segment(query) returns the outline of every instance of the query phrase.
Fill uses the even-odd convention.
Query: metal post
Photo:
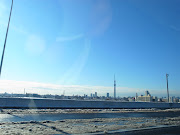
[[[3,51],[1,60],[0,71],[0,75],[1,77],[1,72],[2,68],[3,60],[5,50],[7,38],[9,27],[10,21],[12,10],[13,4],[13,0],[12,1],[10,13],[8,24],[5,38]]]
[[[168,82],[168,78],[169,74],[166,74],[167,87],[167,91],[168,101],[169,103],[169,95]]]

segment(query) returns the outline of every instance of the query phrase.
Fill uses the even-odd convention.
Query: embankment
[[[70,109],[142,109],[157,108],[161,109],[176,108],[180,108],[180,103],[162,103],[144,102],[127,102],[109,101],[95,101],[77,100],[62,100],[50,99],[24,98],[0,98],[0,108],[37,108],[41,109],[43,108]]]

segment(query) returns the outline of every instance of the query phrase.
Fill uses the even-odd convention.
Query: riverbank
[[[114,131],[118,131],[118,132],[124,129],[138,129],[152,127],[172,126],[173,125],[180,126],[180,117],[176,117],[172,118],[168,117],[164,118],[147,118],[143,117],[139,118],[130,117],[128,118],[105,118],[85,119],[71,119],[52,121],[40,121],[42,122],[33,121],[25,122],[27,121],[17,122],[7,122],[5,123],[1,122],[0,125],[0,130],[1,134],[53,134],[81,134],[100,133],[106,133]]]
[[[20,98],[10,97],[8,98],[0,98],[0,108],[3,109],[27,109],[150,109],[154,108],[159,109],[180,108],[180,103],[175,103],[157,102],[121,102],[114,100],[105,101],[97,100],[82,100],[62,99],[56,99],[36,98]]]
[[[93,115],[98,113],[100,114],[107,113],[126,114],[133,114],[138,112],[143,113],[147,115],[147,117],[131,117],[131,115],[127,117],[117,118],[104,118],[82,119],[67,119],[51,121],[52,120],[34,121],[28,121],[24,120],[19,122],[0,122],[0,133],[3,134],[20,134],[18,135],[25,134],[67,134],[99,134],[124,133],[124,131],[133,130],[142,130],[146,128],[159,128],[173,126],[180,126],[180,117],[179,115],[180,109],[168,109],[164,110],[154,109],[84,109],[64,109],[66,110],[60,109],[3,109],[0,113],[15,116],[19,114],[40,114],[53,114],[59,114],[68,113],[73,115],[73,113],[86,114],[90,114],[94,113]],[[158,114],[152,117],[151,117],[150,113]],[[167,114],[158,118],[159,114],[163,115],[164,113]],[[176,117],[175,114],[179,114]],[[147,130],[144,132],[148,132]]]

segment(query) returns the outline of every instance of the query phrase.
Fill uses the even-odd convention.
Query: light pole
[[[168,100],[167,100],[169,103],[169,95],[168,82],[168,78],[169,74],[166,74],[167,87],[167,92]]]
[[[0,77],[1,75],[2,65],[3,63],[3,59],[5,51],[6,44],[7,38],[9,27],[10,21],[12,10],[13,4],[13,0],[12,1],[10,13],[8,24],[5,38],[3,51],[1,60],[0,71]]]

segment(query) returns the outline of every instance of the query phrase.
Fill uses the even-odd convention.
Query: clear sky
[[[145,90],[149,90],[153,95],[162,96],[166,96],[166,73],[169,73],[169,83],[170,95],[180,96],[180,16],[180,0],[115,0],[23,0],[14,0],[12,15],[2,71],[1,82],[4,84],[0,86],[1,92],[9,91],[14,93],[23,91],[24,87],[30,90],[41,93],[50,93],[63,94],[64,85],[69,88],[65,91],[70,95],[88,93],[97,91],[99,95],[103,95],[108,92],[113,96],[113,82],[114,74],[116,74],[117,87],[117,95],[122,96],[135,96],[135,93],[143,94]],[[0,55],[2,51],[11,4],[11,0],[0,0]],[[31,83],[33,84],[38,81],[37,87],[31,88]],[[18,86],[24,82],[30,84],[27,86]],[[42,89],[47,89],[45,84],[48,84],[48,92]],[[13,80],[16,85],[12,85]]]

